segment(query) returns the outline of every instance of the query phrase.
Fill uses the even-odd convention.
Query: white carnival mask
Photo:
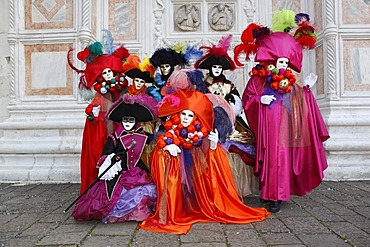
[[[136,90],[141,90],[145,84],[145,81],[143,79],[139,78],[135,78],[134,81],[134,85]]]
[[[194,113],[192,111],[188,110],[183,110],[180,115],[180,119],[181,123],[184,127],[186,127],[190,125],[194,118]]]
[[[160,68],[162,75],[169,75],[171,70],[171,65],[169,64],[162,64],[161,63]]]
[[[288,68],[289,63],[289,59],[287,58],[281,57],[283,58],[278,58],[276,64],[276,68],[281,69],[281,68],[286,69]]]
[[[110,68],[106,68],[102,71],[102,75],[105,80],[106,81],[110,81],[114,76],[113,77],[113,72]]]
[[[222,65],[213,65],[211,69],[212,69],[212,73],[214,77],[216,77],[220,76],[223,70],[223,69]]]

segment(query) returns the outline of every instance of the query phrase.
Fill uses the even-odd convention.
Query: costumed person
[[[150,134],[144,132],[139,123],[155,120],[157,112],[156,101],[151,97],[145,94],[141,94],[133,96],[125,94],[113,104],[107,115],[110,120],[120,123],[115,132],[109,135],[106,141],[102,155],[98,163],[99,175],[103,174],[99,181],[94,184],[77,202],[71,215],[78,221],[97,220],[101,220],[105,223],[112,223],[128,221],[141,221],[146,219],[151,213],[155,204],[157,196],[157,192],[149,171],[141,159],[145,144]],[[107,173],[103,173],[106,169]]]
[[[229,139],[234,141],[233,143],[229,142],[224,146],[228,148],[229,154],[229,158],[234,161],[231,162],[232,170],[235,178],[239,178],[237,182],[240,185],[239,190],[240,196],[244,197],[258,191],[258,182],[253,174],[253,167],[255,160],[255,154],[254,150],[255,140],[254,136],[246,121],[246,119],[242,105],[240,95],[234,84],[224,76],[224,71],[229,70],[233,71],[236,67],[234,61],[227,53],[232,37],[233,36],[229,35],[221,38],[217,45],[211,46],[213,47],[203,46],[198,49],[207,51],[204,56],[195,63],[195,68],[207,69],[209,71],[204,80],[207,87],[207,92],[218,95],[221,95],[231,105],[235,115],[234,127],[228,138]]]
[[[150,63],[150,59],[147,57],[143,58],[143,63],[137,55],[130,55],[122,66],[124,73],[127,77],[131,79],[131,84],[127,87],[126,94],[133,96],[133,95],[146,94],[147,92],[147,85],[152,83],[154,79],[153,77],[155,72],[154,66]],[[145,146],[144,151],[142,155],[142,159],[148,168],[150,170],[150,163],[149,156],[155,142],[148,142]],[[154,134],[157,125],[160,125],[155,121],[150,121],[148,122],[142,122],[140,123],[144,130],[150,134]]]
[[[179,51],[179,52],[171,48],[158,48],[153,54],[150,58],[150,62],[155,68],[160,70],[155,73],[155,79],[152,86],[148,86],[147,93],[152,96],[159,102],[163,97],[161,93],[161,89],[166,83],[171,74],[175,70],[175,66],[180,65],[180,66],[186,64],[186,61],[183,53]]]
[[[236,129],[241,132],[249,130],[248,124],[246,122],[243,118],[243,109],[241,103],[240,95],[235,85],[229,80],[228,80],[224,74],[224,71],[229,70],[233,71],[236,67],[234,62],[227,52],[230,45],[232,39],[232,35],[222,36],[217,45],[212,45],[212,47],[207,46],[203,46],[199,47],[199,50],[205,50],[204,56],[195,62],[194,67],[196,68],[208,70],[208,72],[204,80],[206,84],[209,93],[221,95],[231,104],[234,110],[236,117]]]
[[[137,55],[130,55],[122,66],[125,75],[131,79],[131,82],[127,89],[126,93],[130,95],[137,95],[142,93],[146,93],[147,89],[147,85],[152,83],[154,79],[153,77],[154,75],[155,69],[151,63],[148,57],[145,57],[142,63],[140,59]]]
[[[323,142],[328,139],[329,135],[311,89],[318,77],[311,73],[304,81],[304,87],[297,84],[293,70],[301,73],[302,59],[302,48],[314,48],[316,37],[313,27],[309,23],[309,18],[307,14],[295,14],[290,11],[278,12],[284,15],[277,19],[286,20],[287,14],[296,18],[298,26],[293,36],[285,31],[294,31],[291,27],[284,26],[271,33],[264,26],[262,31],[258,28],[253,32],[255,36],[257,47],[254,61],[259,62],[252,70],[250,78],[243,94],[242,100],[248,121],[252,130],[257,138],[256,143],[256,160],[254,171],[259,176],[261,189],[260,194],[261,200],[269,203],[269,212],[279,212],[281,201],[290,201],[290,194],[301,196],[305,195],[320,184],[324,176],[324,171],[327,167],[327,162],[324,151]]]
[[[242,135],[234,129],[235,121],[235,114],[231,106],[221,95],[206,93],[206,95],[212,103],[214,114],[214,126],[218,129],[219,135],[219,142],[225,150],[231,150],[234,152],[228,152],[227,154],[230,166],[238,194],[242,197],[258,192],[258,178],[254,176],[252,167],[244,165],[243,161],[248,164],[254,164],[255,150],[255,145],[249,144],[249,140],[245,140],[245,135]],[[178,90],[191,89],[195,89],[202,92],[207,92],[207,89],[203,81],[204,77],[203,72],[197,69],[181,69],[173,72],[169,78],[166,84],[161,91],[163,95],[170,95]]]
[[[68,62],[71,68],[77,72],[82,74],[80,78],[79,91],[83,96],[88,96],[84,99],[91,101],[85,110],[87,116],[84,127],[82,141],[82,146],[80,163],[81,181],[80,194],[94,181],[97,176],[98,172],[96,165],[99,159],[105,143],[108,134],[114,131],[115,127],[113,122],[106,119],[105,114],[114,101],[118,99],[128,83],[123,74],[122,63],[129,55],[128,50],[123,46],[118,47],[117,49],[113,50],[111,54],[103,54],[103,44],[99,42],[95,42],[84,49],[77,54],[78,59],[84,62],[86,66],[85,70],[80,70],[73,66],[71,59],[72,49],[68,51]]]
[[[158,137],[157,145],[151,154],[151,172],[158,191],[158,197],[155,214],[151,216],[140,224],[137,228],[155,232],[164,232],[178,234],[186,234],[194,223],[201,222],[215,222],[235,224],[242,224],[264,220],[269,214],[265,208],[251,208],[243,204],[236,191],[226,154],[218,142],[218,132],[213,127],[214,118],[212,104],[204,94],[196,90],[184,89],[164,97],[159,106],[158,117],[168,116],[168,120],[164,124],[166,131]]]

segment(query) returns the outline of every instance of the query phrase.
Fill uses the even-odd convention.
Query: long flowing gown
[[[91,103],[94,105],[100,105],[101,107],[99,114],[99,121],[97,122],[92,121],[86,118],[83,132],[82,141],[82,145],[80,163],[80,170],[81,182],[80,193],[83,193],[89,186],[94,181],[98,174],[98,170],[96,167],[102,153],[107,137],[108,133],[114,132],[115,124],[104,116],[111,105],[113,101],[110,95],[106,96],[99,93],[96,93]]]
[[[138,228],[155,232],[164,232],[178,234],[186,234],[194,223],[201,222],[216,222],[241,224],[264,220],[270,214],[263,208],[252,208],[244,205],[238,196],[233,180],[227,157],[224,150],[219,146],[214,150],[210,150],[208,146],[204,144],[200,147],[193,147],[189,150],[182,148],[178,157],[171,156],[165,151],[156,147],[151,154],[151,168],[153,179],[157,187],[158,193],[158,197],[155,214],[150,217],[139,225]]]
[[[254,75],[249,81],[247,86],[243,94],[242,100],[249,124],[256,138],[256,160],[254,172],[260,176],[261,190],[261,198],[274,201],[290,201],[290,194],[302,196],[306,194],[320,184],[324,176],[324,170],[328,167],[323,144],[323,142],[329,138],[328,132],[314,97],[312,93],[308,87],[301,87],[295,83],[291,92],[283,94],[275,93],[271,91],[263,78]],[[260,103],[261,96],[265,94],[274,94],[277,99],[269,105],[264,105]]]
[[[74,209],[71,215],[78,221],[97,220],[101,220],[105,223],[112,223],[128,221],[141,221],[149,217],[155,204],[157,196],[155,185],[144,163],[140,158],[143,152],[144,146],[147,136],[137,129],[135,132],[126,132],[120,124],[113,136],[109,135],[104,148],[100,163],[108,162],[109,167],[112,157],[116,154],[121,152],[129,146],[129,143],[135,140],[137,144],[130,149],[125,159],[120,162],[128,169],[122,169],[112,180],[101,180],[96,183],[78,200]]]

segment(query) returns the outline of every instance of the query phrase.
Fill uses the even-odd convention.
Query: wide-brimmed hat
[[[149,74],[151,73],[147,71],[141,71],[141,70],[137,68],[133,68],[125,72],[125,75],[133,79],[135,78],[139,78],[144,80],[145,82],[149,83],[153,81],[153,77]]]
[[[177,52],[174,50],[170,48],[158,48],[153,54],[150,58],[150,61],[152,65],[156,68],[157,68],[162,64],[169,64],[173,67],[177,65],[181,65],[186,64],[186,61],[183,53]]]
[[[142,63],[137,55],[130,55],[122,66],[123,70],[123,73],[132,79],[137,78],[143,79],[144,81],[149,83],[153,81],[154,80],[153,76],[154,76],[155,69],[151,63],[148,57],[145,57]]]
[[[115,50],[112,54],[103,54],[102,48],[102,44],[99,42],[95,42],[87,47],[82,51],[77,54],[77,58],[85,63],[86,67],[84,71],[86,82],[86,86],[89,88],[96,82],[98,77],[104,69],[109,68],[114,72],[123,72],[122,65],[123,64],[122,60],[128,57],[129,53],[127,49],[123,46],[121,46]]]
[[[137,122],[145,122],[155,120],[157,117],[158,108],[157,107],[157,101],[152,97],[143,93],[137,95],[131,95],[125,94],[114,103],[108,112],[106,118],[116,122],[121,122],[123,116],[130,116],[135,117]]]
[[[220,40],[217,45],[213,45],[212,47],[204,46],[203,46],[198,49],[205,49],[206,51],[205,55],[200,59],[195,62],[194,67],[196,68],[206,69],[210,70],[211,69],[213,65],[222,65],[224,71],[225,70],[234,70],[236,67],[234,62],[227,52],[228,48],[229,48],[232,37],[232,35],[227,35],[229,36],[223,36]]]
[[[170,95],[165,96],[160,103],[158,111],[158,117],[168,116],[175,113],[179,113],[185,110],[190,110],[195,113],[204,128],[208,132],[213,130],[214,114],[212,104],[205,94],[196,90],[190,89],[182,89],[184,90],[179,90]]]

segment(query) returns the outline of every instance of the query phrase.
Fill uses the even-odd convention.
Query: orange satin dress
[[[216,222],[232,224],[243,224],[265,220],[267,216],[272,215],[264,208],[252,208],[245,205],[239,198],[234,184],[232,175],[226,155],[223,149],[219,146],[214,150],[210,150],[208,145],[203,144],[202,147],[197,148],[193,147],[191,153],[193,164],[191,173],[188,179],[191,186],[190,193],[181,176],[181,163],[185,158],[181,156],[187,151],[182,148],[182,152],[176,157],[170,156],[168,152],[156,147],[151,154],[151,170],[153,179],[157,187],[158,194],[158,198],[156,206],[156,212],[150,217],[139,225],[138,228],[154,232],[163,232],[177,234],[186,234],[194,223],[201,222]]]

